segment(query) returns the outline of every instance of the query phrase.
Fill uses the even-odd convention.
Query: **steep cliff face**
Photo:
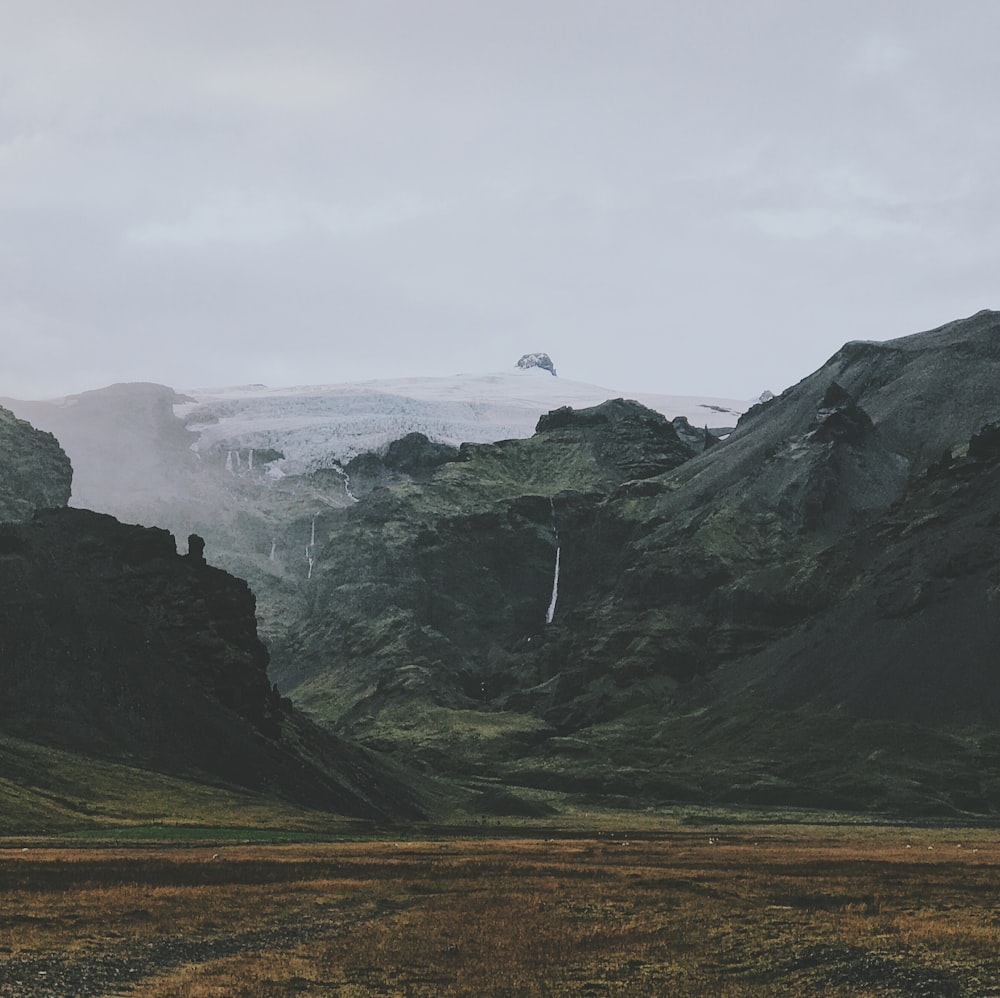
[[[0,727],[8,733],[89,754],[128,760],[159,770],[276,794],[297,802],[356,815],[418,814],[417,798],[365,754],[319,732],[297,715],[267,679],[267,651],[257,637],[254,597],[245,583],[205,563],[196,537],[188,554],[178,555],[173,537],[164,530],[124,525],[106,515],[68,508],[39,513],[31,523],[0,527]]]
[[[278,676],[302,701],[324,717],[342,717],[345,730],[361,732],[370,718],[413,695],[440,706],[468,708],[540,680],[536,652],[545,645],[543,633],[561,614],[560,591],[566,599],[609,574],[609,565],[620,553],[618,526],[602,517],[600,507],[608,493],[626,484],[647,479],[690,458],[695,452],[680,440],[671,422],[637,403],[615,400],[587,410],[558,410],[541,420],[534,438],[467,446],[424,485],[409,484],[372,493],[351,509],[321,516],[310,611],[291,644],[274,648]]]
[[[678,427],[661,415],[650,410],[636,402],[619,398],[589,409],[575,410],[569,407],[563,407],[541,416],[535,431],[553,446],[590,448],[596,463],[607,470],[605,482],[615,485],[631,480],[650,478],[679,466],[695,454],[695,449],[679,437]]]
[[[72,469],[68,458],[53,435],[37,430],[28,423],[18,419],[6,409],[0,408],[0,522],[22,522],[31,518],[35,510],[66,505],[70,498],[72,482]]]

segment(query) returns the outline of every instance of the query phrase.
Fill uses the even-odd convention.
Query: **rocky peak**
[[[383,461],[387,467],[407,473],[416,477],[427,475],[440,465],[458,459],[458,449],[445,444],[433,442],[424,434],[419,432],[411,432],[389,444]]]
[[[680,437],[676,426],[664,416],[635,401],[619,398],[580,410],[565,405],[544,415],[538,421],[536,434],[562,437],[574,437],[589,444],[601,460],[616,467],[625,480],[649,478],[675,468],[695,455],[698,449]]]
[[[873,432],[874,426],[869,414],[856,403],[853,397],[837,381],[832,381],[825,393],[807,433],[807,438],[816,443],[839,442],[857,445]]]
[[[517,368],[522,369],[528,369],[537,367],[547,371],[552,375],[556,377],[556,371],[553,362],[547,353],[538,352],[523,355],[516,364]]]
[[[425,434],[415,431],[391,442],[384,454],[367,451],[351,459],[344,467],[351,494],[356,497],[370,492],[373,488],[403,481],[427,482],[441,465],[459,459],[459,449],[448,445],[431,441]]]

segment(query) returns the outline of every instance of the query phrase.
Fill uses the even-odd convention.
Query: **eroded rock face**
[[[108,515],[68,507],[39,512],[29,524],[0,524],[0,730],[85,754],[117,758],[154,769],[269,793],[342,813],[371,816],[420,813],[414,795],[363,752],[315,729],[282,698],[267,676],[268,652],[257,636],[254,596],[245,582],[205,563],[199,538],[191,537],[189,554],[178,554],[173,536],[164,530],[122,524]]]
[[[0,521],[23,522],[30,519],[37,509],[64,506],[69,502],[72,485],[72,469],[69,459],[53,435],[39,430],[0,407]]]
[[[345,733],[370,733],[369,721],[411,697],[449,708],[481,704],[517,687],[532,686],[552,673],[536,652],[545,645],[547,610],[562,598],[572,605],[593,585],[599,586],[622,549],[624,527],[604,513],[604,500],[616,490],[641,488],[646,481],[690,459],[695,451],[680,441],[671,421],[637,403],[620,399],[582,410],[559,409],[542,418],[532,439],[462,446],[458,461],[448,461],[423,485],[372,491],[349,511],[332,512],[320,520],[320,534],[329,539],[317,548],[313,611],[302,623],[294,646],[275,649],[284,665],[280,678],[305,706],[328,718],[340,714]],[[556,552],[561,551],[560,595],[553,599]]]
[[[698,454],[719,443],[719,436],[714,433],[706,427],[702,428],[692,426],[687,418],[683,416],[672,418],[671,422],[680,440]]]
[[[426,482],[441,465],[459,459],[459,449],[445,444],[433,442],[423,433],[412,432],[390,443],[384,454],[366,452],[352,459],[344,467],[351,490],[355,498],[379,486],[386,486],[396,482],[407,481]]]
[[[623,481],[649,478],[676,467],[695,455],[696,449],[681,439],[676,426],[662,415],[634,401],[618,398],[587,409],[576,409],[566,406],[542,415],[535,430],[541,436],[568,441],[578,441],[592,447],[602,463],[617,470]]]
[[[0,706],[0,715],[19,724],[32,716],[53,731],[63,730],[68,742],[108,741],[139,752],[161,753],[191,721],[183,716],[202,713],[206,694],[262,732],[274,734],[281,709],[266,675],[267,651],[256,635],[255,599],[245,583],[205,564],[203,559],[178,556],[174,537],[165,530],[120,524],[112,516],[66,508],[39,512],[31,523],[3,528],[0,538],[5,563],[0,582],[2,597],[0,651],[6,694]],[[213,737],[208,731],[192,733],[194,745]],[[187,739],[181,739],[173,751],[185,756]]]

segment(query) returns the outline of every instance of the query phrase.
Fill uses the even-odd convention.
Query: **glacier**
[[[684,415],[692,425],[729,429],[754,401],[708,397],[625,393],[591,384],[558,378],[538,367],[497,373],[383,380],[278,388],[257,385],[186,390],[173,411],[197,437],[191,448],[202,455],[250,450],[279,452],[284,456],[267,463],[265,473],[274,478],[342,465],[363,452],[383,453],[390,443],[411,432],[421,432],[433,441],[454,446],[532,436],[540,416],[559,407],[587,408],[618,396],[632,398],[670,418]],[[258,452],[253,466],[262,464]]]

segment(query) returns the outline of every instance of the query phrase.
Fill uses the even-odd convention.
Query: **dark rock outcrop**
[[[679,415],[671,420],[679,439],[696,453],[701,453],[719,442],[719,435],[711,431],[707,426],[700,428],[692,426],[687,418]]]
[[[634,401],[618,398],[587,409],[575,409],[565,406],[543,415],[537,423],[536,432],[542,438],[591,446],[599,463],[615,468],[622,481],[649,478],[675,468],[695,455],[696,449],[682,441],[674,424],[661,414]]]
[[[384,457],[384,464],[390,469],[403,472],[416,478],[428,476],[433,470],[441,465],[458,458],[458,449],[445,444],[431,442],[424,433],[412,432],[390,443]]]
[[[985,426],[970,438],[968,449],[968,457],[972,459],[991,461],[1000,457],[1000,422],[995,422]],[[949,459],[946,463],[950,464],[950,451],[948,451]]]
[[[359,496],[375,488],[405,481],[426,482],[440,466],[459,458],[459,449],[445,444],[433,442],[423,433],[412,432],[390,443],[384,454],[367,452],[352,459],[344,467],[354,495]]]
[[[362,751],[321,732],[298,715],[267,678],[268,653],[256,634],[255,598],[245,583],[205,563],[194,543],[191,556],[178,556],[173,536],[164,530],[124,525],[107,515],[68,508],[40,512],[30,523],[0,527],[0,726],[6,733],[91,755],[122,759],[157,770],[281,796],[296,802],[352,815],[382,816],[420,813],[415,795]]]
[[[875,432],[874,424],[869,416],[842,387],[834,381],[829,385],[806,436],[814,443],[845,443],[857,446],[863,445],[867,438]]]
[[[36,429],[26,421],[18,419],[6,409],[0,408],[0,521],[19,522],[28,521],[36,510],[67,505],[70,498],[73,472],[69,459],[53,435]]]

